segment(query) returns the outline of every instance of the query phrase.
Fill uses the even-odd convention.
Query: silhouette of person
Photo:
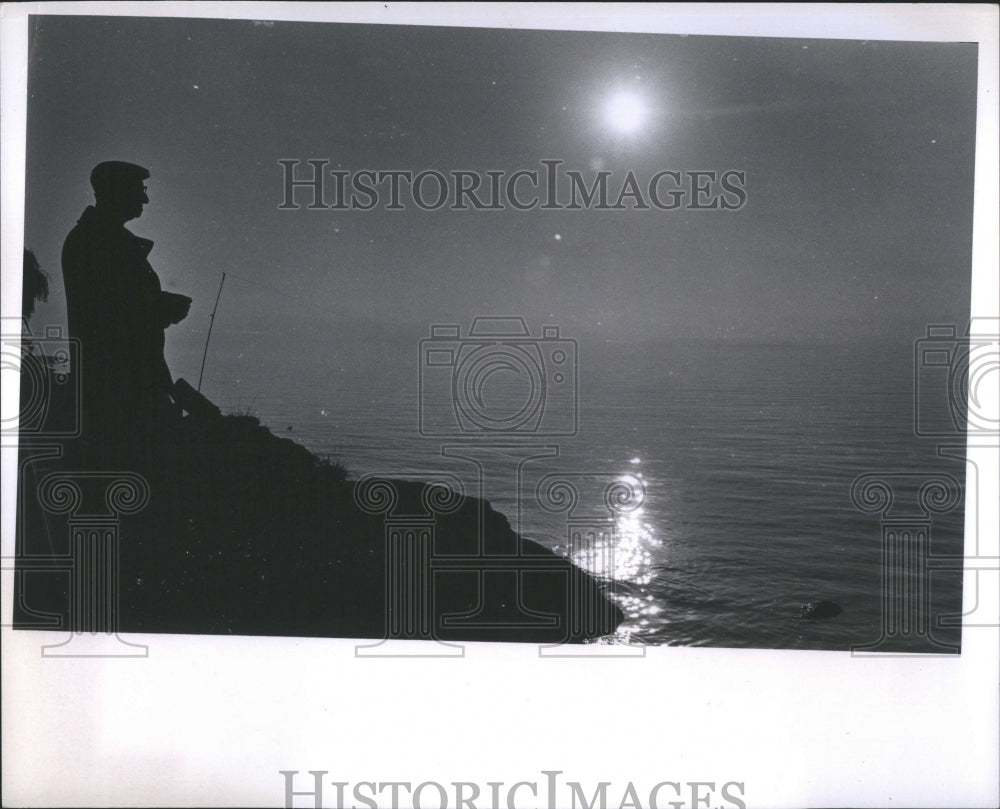
[[[30,249],[23,250],[22,304],[22,318],[26,323],[34,313],[36,301],[47,301],[49,294],[49,276],[41,269],[38,259]]]
[[[42,348],[31,333],[29,322],[33,315],[37,301],[47,301],[49,294],[49,276],[41,269],[38,259],[30,249],[23,250],[22,300],[21,371],[20,396],[20,430],[24,433],[44,428],[45,412],[44,404],[51,404],[51,387],[48,383],[50,374],[48,360]]]
[[[164,292],[148,258],[154,242],[135,235],[124,227],[125,222],[139,217],[149,200],[144,182],[150,175],[149,170],[131,163],[113,161],[97,164],[90,176],[96,203],[86,209],[63,243],[62,264],[70,336],[80,340],[79,382],[83,452],[104,457],[110,452],[116,462],[149,460],[173,413],[170,392],[173,382],[163,354],[166,328],[181,321],[189,313],[190,297]]]

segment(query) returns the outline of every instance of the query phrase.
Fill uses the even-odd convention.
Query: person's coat
[[[146,439],[170,403],[171,376],[164,357],[164,331],[171,321],[171,299],[178,297],[162,291],[160,281],[147,259],[154,242],[136,236],[119,224],[106,220],[95,207],[88,207],[64,242],[62,263],[70,337],[79,339],[80,367],[75,371],[81,396],[82,431],[91,442],[127,442]]]

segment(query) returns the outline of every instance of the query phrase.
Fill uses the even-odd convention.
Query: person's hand
[[[178,294],[163,292],[165,309],[167,319],[170,324],[176,324],[183,320],[188,315],[192,301],[190,297]]]

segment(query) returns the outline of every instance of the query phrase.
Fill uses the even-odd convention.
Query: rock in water
[[[843,609],[837,603],[827,600],[822,600],[818,601],[812,601],[802,606],[801,611],[801,617],[812,620],[830,618],[834,617],[843,613]]]

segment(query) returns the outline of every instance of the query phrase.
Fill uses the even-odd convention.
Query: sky
[[[228,276],[212,339],[217,351],[365,353],[375,334],[418,340],[435,323],[469,324],[474,316],[521,315],[533,332],[548,323],[583,341],[626,345],[697,340],[911,342],[931,323],[965,322],[969,312],[977,49],[974,44],[752,38],[209,20],[45,16],[34,20],[30,49],[25,243],[53,277],[54,295],[36,317],[49,323],[63,316],[59,258],[62,241],[91,200],[89,169],[104,159],[130,160],[150,168],[149,205],[129,229],[157,242],[150,259],[164,286],[195,298],[188,320],[170,330],[168,356],[176,373],[195,375],[222,272]],[[284,194],[282,160],[322,159],[343,170],[538,170],[542,159],[556,159],[592,179],[598,168],[612,172],[611,188],[630,170],[643,180],[662,170],[745,171],[746,203],[737,210],[384,210],[279,210]],[[635,119],[609,118],[608,107],[624,95]]]

